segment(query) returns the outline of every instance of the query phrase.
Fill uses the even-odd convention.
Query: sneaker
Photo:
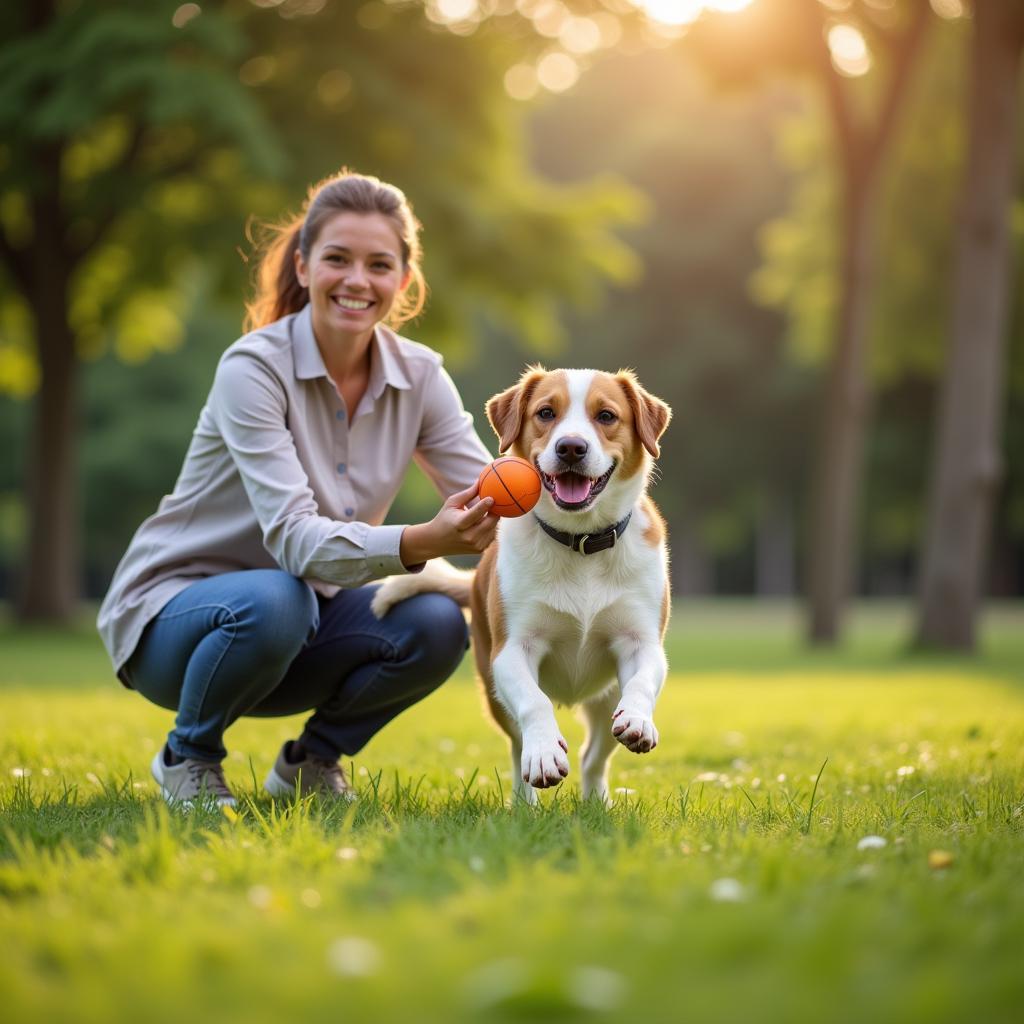
[[[357,795],[337,760],[323,759],[308,754],[303,760],[293,763],[287,756],[291,751],[293,741],[289,740],[282,746],[275,763],[264,783],[264,789],[274,797],[289,797],[298,792],[301,797],[313,792],[325,796],[354,801]]]
[[[196,802],[235,807],[236,800],[225,780],[221,763],[187,758],[172,766],[166,762],[166,743],[154,757],[151,768],[154,777],[160,786],[162,796],[170,804],[191,808]]]

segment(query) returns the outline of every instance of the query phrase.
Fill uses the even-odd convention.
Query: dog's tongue
[[[573,473],[563,473],[554,477],[554,486],[556,495],[562,502],[573,504],[582,502],[589,496],[593,483],[592,479]]]

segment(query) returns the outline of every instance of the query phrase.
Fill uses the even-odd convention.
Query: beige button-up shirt
[[[421,466],[443,497],[471,485],[490,458],[438,354],[379,325],[372,344],[369,386],[357,409],[351,414],[329,378],[312,330],[310,306],[240,338],[223,354],[174,490],[138,529],[114,575],[98,616],[98,629],[118,674],[133,652],[146,625],[178,593],[200,578],[243,569],[278,568],[304,580],[325,597],[378,578],[407,571],[398,554],[403,525],[381,525],[413,459]]]

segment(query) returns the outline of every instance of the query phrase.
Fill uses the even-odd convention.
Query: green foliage
[[[266,118],[237,78],[235,66],[246,40],[239,24],[213,8],[177,27],[172,18],[180,5],[168,0],[142,5],[126,0],[105,0],[101,4],[8,5],[2,16],[4,45],[0,46],[0,132],[4,140],[0,162],[0,217],[6,241],[8,284],[3,306],[25,309],[28,299],[26,259],[39,231],[58,232],[59,262],[73,275],[66,300],[81,354],[97,354],[110,344],[134,360],[181,344],[181,312],[173,295],[183,263],[197,262],[188,251],[237,222],[251,189],[237,186],[239,175],[276,176],[284,166],[284,154]],[[21,312],[17,325],[7,322],[0,343],[0,355],[10,367],[0,380],[15,395],[32,390],[35,382],[27,366],[34,347],[34,324]],[[192,194],[192,206],[169,207],[164,196],[174,190]],[[60,266],[52,267],[52,281],[60,281]]]
[[[934,408],[934,386],[944,366],[957,201],[964,161],[968,23],[938,23],[922,61],[887,170],[880,214],[880,256],[873,302],[869,368],[876,397],[875,426],[869,441],[868,499],[864,529],[868,549],[875,558],[892,559],[916,550],[922,526]],[[758,302],[785,313],[787,346],[794,361],[811,366],[825,362],[838,300],[838,255],[836,234],[821,227],[838,221],[838,202],[830,132],[819,104],[808,103],[788,121],[779,137],[779,157],[794,179],[785,212],[764,225],[760,234],[761,264],[751,277],[751,292]],[[1007,388],[1009,403],[1004,451],[1010,452],[1021,429],[1020,408],[1024,390],[1024,309],[1019,301],[1020,288],[1010,288],[1014,304],[1009,323]],[[1021,489],[1021,465],[1012,457],[1007,460],[1006,492],[1015,496]],[[1013,518],[1000,513],[1000,526],[1012,538],[1024,535]],[[1024,230],[1015,216],[1014,245],[1024,254]],[[1021,281],[1024,263],[1018,258],[1013,275]],[[893,582],[900,588],[908,583],[904,575]]]
[[[13,1016],[67,1022],[136,1020],[140,1004],[158,1022],[197,1016],[259,1023],[293,1015],[314,1021],[354,1021],[607,1020],[641,1003],[651,1021],[723,1021],[1011,1021],[1019,1006],[1024,910],[1018,878],[1024,812],[1019,751],[1024,740],[1019,608],[987,618],[985,652],[976,663],[901,658],[893,625],[908,609],[889,607],[855,615],[849,647],[837,653],[801,652],[795,610],[738,605],[691,608],[677,615],[669,638],[675,669],[658,708],[663,741],[649,759],[618,753],[611,768],[617,803],[611,810],[579,801],[572,781],[542,796],[541,807],[507,806],[509,773],[504,741],[483,720],[466,672],[391,725],[354,763],[361,799],[355,807],[263,799],[252,789],[299,720],[241,720],[229,733],[228,779],[244,797],[236,815],[172,813],[160,802],[146,767],[172,716],[118,687],[94,635],[0,632],[7,658],[0,673],[0,879],[1,987]],[[581,729],[561,712],[574,753]],[[882,848],[857,848],[868,835],[882,837]]]
[[[792,515],[806,470],[801,449],[814,375],[784,360],[781,318],[757,308],[746,292],[746,279],[756,266],[756,228],[784,205],[788,183],[781,165],[771,158],[773,134],[800,98],[781,85],[758,94],[728,95],[716,90],[683,46],[631,56],[608,56],[594,65],[573,92],[538,112],[533,144],[539,166],[551,175],[571,181],[587,166],[602,166],[618,172],[648,197],[652,215],[626,236],[644,262],[636,285],[612,290],[605,309],[569,318],[569,342],[550,362],[615,370],[627,364],[638,371],[641,381],[673,407],[674,417],[664,444],[655,496],[673,527],[694,521],[706,548],[717,554],[748,550],[761,502],[768,494],[783,494]],[[521,367],[522,359],[506,371],[511,380]]]
[[[308,183],[346,164],[404,186],[426,226],[427,272],[435,297],[421,332],[424,339],[454,352],[472,344],[472,323],[482,308],[523,334],[527,346],[544,347],[558,337],[557,301],[593,301],[604,280],[624,281],[633,269],[632,256],[610,229],[637,216],[637,196],[608,178],[579,187],[556,187],[536,179],[521,156],[521,110],[502,90],[502,72],[525,44],[489,31],[467,41],[426,22],[419,5],[230,3],[182,18],[176,0],[140,5],[130,0],[106,0],[101,4],[61,4],[36,26],[21,9],[4,13],[7,41],[0,49],[0,221],[13,252],[24,253],[34,235],[33,206],[59,184],[38,173],[38,152],[56,147],[60,155],[60,199],[68,224],[65,246],[74,269],[68,312],[82,355],[96,355],[110,347],[132,362],[181,344],[186,313],[180,296],[191,273],[211,277],[236,309],[241,309],[245,218],[277,219],[288,206],[297,207]],[[19,395],[32,389],[30,324],[22,317],[16,330],[8,322],[0,343],[0,385]],[[25,302],[8,293],[6,306]]]

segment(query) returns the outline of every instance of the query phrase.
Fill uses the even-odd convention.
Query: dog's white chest
[[[547,537],[536,547],[546,557],[537,557],[537,551],[513,544],[499,550],[498,576],[509,637],[524,641],[543,652],[538,669],[540,688],[557,704],[577,704],[605,690],[616,679],[617,661],[612,645],[635,633],[656,631],[656,619],[651,614],[660,604],[658,597],[663,581],[657,571],[658,562],[637,551],[609,551],[587,556],[565,549],[555,549]]]

